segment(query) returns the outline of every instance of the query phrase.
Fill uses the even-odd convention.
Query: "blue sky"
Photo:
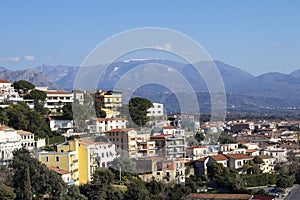
[[[66,1],[57,0],[33,1],[8,1],[1,1],[0,12],[0,65],[12,70],[34,67],[42,64],[53,65],[79,65],[93,48],[101,42],[114,34],[130,29],[144,27],[160,27],[173,29],[191,37],[203,46],[212,58],[233,65],[256,75],[272,71],[289,73],[300,68],[300,20],[300,1],[279,1],[273,0],[233,1],[229,0],[223,1],[208,0],[204,1],[117,1]]]

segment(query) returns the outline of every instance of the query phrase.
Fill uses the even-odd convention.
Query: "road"
[[[295,185],[297,186],[293,187],[286,197],[285,196],[284,200],[300,200],[300,187],[299,185]]]

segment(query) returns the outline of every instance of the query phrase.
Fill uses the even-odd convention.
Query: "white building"
[[[12,160],[13,156],[13,151],[22,147],[21,142],[22,142],[22,138],[21,137],[17,132],[16,130],[3,126],[1,126],[0,129],[0,165],[6,165]]]
[[[24,100],[23,99],[23,98],[19,96],[17,90],[15,90],[10,81],[3,79],[1,79],[0,82],[0,102],[5,102],[16,103]]]
[[[153,107],[149,108],[147,111],[147,113],[148,111],[147,116],[154,117],[162,117],[164,114],[164,105],[160,103],[153,103]]]
[[[25,146],[28,150],[32,150],[38,148],[40,148],[46,146],[45,139],[46,138],[39,138],[35,139],[34,135],[35,134],[30,132],[21,130],[17,130],[17,134],[21,136],[21,146]]]
[[[264,149],[261,152],[262,155],[266,155],[274,157],[276,162],[286,162],[287,160],[287,150],[284,148],[269,147]]]
[[[164,134],[174,134],[172,135],[176,134],[184,136],[185,135],[185,131],[184,129],[176,128],[172,126],[165,126],[164,128],[163,126],[161,133]]]
[[[35,138],[33,133],[21,130],[15,130],[11,128],[3,126],[0,126],[0,165],[6,165],[13,157],[13,151],[17,149],[21,148],[24,146],[29,150],[31,150],[45,146],[45,140],[44,138],[36,139]]]
[[[61,130],[63,132],[68,134],[72,132],[74,132],[75,126],[76,128],[74,120],[70,120],[66,119],[62,116],[48,116],[47,119],[48,124],[52,132],[53,131],[57,131]]]
[[[91,133],[100,133],[107,132],[113,129],[126,129],[126,125],[127,121],[125,118],[97,118],[95,119],[91,119],[89,123],[88,128],[89,129]]]
[[[44,107],[49,109],[52,112],[56,112],[68,103],[73,103],[74,99],[74,97],[73,93],[66,92],[62,91],[52,90],[48,90],[47,88],[43,88],[39,87],[40,88],[35,88],[45,92],[47,96],[46,98]]]
[[[197,160],[201,158],[209,156],[209,152],[208,147],[204,146],[194,145],[195,146],[190,146],[187,150],[187,157],[191,160]]]
[[[93,154],[91,155],[96,155],[95,159],[97,163],[97,166],[101,168],[107,168],[109,167],[109,163],[113,161],[117,156],[116,148],[114,144],[107,142],[105,142],[97,141],[97,137],[92,137],[88,138],[78,139],[79,144],[85,144],[86,146],[89,150],[87,150]],[[87,159],[88,161],[91,159]],[[90,155],[89,153],[88,156]]]

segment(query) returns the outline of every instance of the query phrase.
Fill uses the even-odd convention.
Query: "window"
[[[157,172],[157,175],[160,175],[160,172]]]
[[[64,152],[63,148],[62,150],[61,148],[61,152]]]
[[[49,160],[48,155],[45,159],[47,163]]]
[[[59,156],[56,156],[55,159],[56,162],[59,162]]]

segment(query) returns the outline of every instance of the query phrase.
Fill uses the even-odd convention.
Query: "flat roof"
[[[188,195],[187,195],[185,199],[195,199],[193,200],[199,199],[203,199],[224,200],[250,200],[252,197],[252,195],[246,194],[199,194],[193,193]]]

